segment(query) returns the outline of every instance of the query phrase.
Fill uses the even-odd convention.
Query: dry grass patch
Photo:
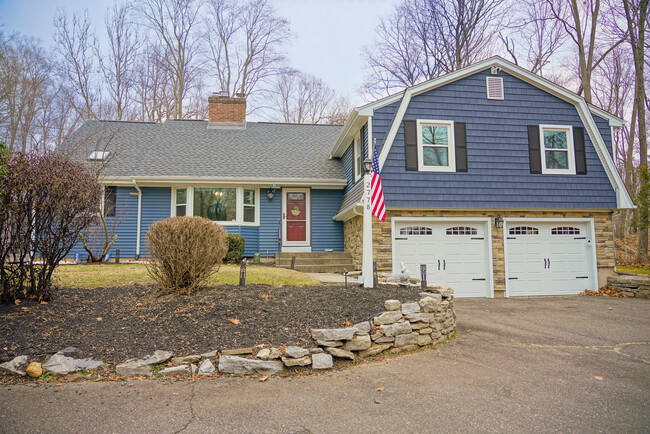
[[[74,265],[60,265],[55,272],[55,284],[65,287],[84,288],[91,288],[108,287],[141,284],[153,284],[154,282],[148,274],[144,264],[76,264]],[[316,280],[305,274],[294,270],[264,266],[248,265],[247,270],[247,284],[262,284],[278,286],[303,286],[319,284]],[[212,285],[227,284],[235,285],[239,283],[239,273],[240,267],[236,265],[222,265],[219,271],[209,279],[208,284]]]

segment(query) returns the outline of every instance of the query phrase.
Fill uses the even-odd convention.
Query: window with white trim
[[[571,126],[553,125],[540,125],[540,145],[542,169],[542,173],[547,174],[575,174],[575,158],[573,136],[573,130]]]
[[[517,226],[519,227],[514,227],[509,229],[509,235],[538,235],[539,233],[539,229],[535,227],[523,226]]]
[[[355,138],[353,142],[354,154],[354,181],[358,180],[363,174],[363,158],[364,160],[363,151],[363,146],[362,142],[360,138],[360,133]]]
[[[432,228],[428,227],[420,226],[407,226],[409,227],[404,227],[400,229],[400,235],[432,235]]]
[[[555,227],[551,229],[551,235],[580,235],[580,228],[575,227],[563,226],[561,227]]]
[[[455,154],[454,125],[453,121],[417,120],[418,149],[418,165],[420,171],[431,171],[452,172],[456,171]]]
[[[184,186],[175,188],[172,192],[172,216],[201,216],[224,225],[259,225],[259,189],[254,188],[211,186]]]
[[[450,227],[446,229],[446,235],[477,235],[477,228],[464,226],[460,226],[458,227]]]

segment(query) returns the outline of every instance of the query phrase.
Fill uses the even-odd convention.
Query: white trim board
[[[618,172],[595,122],[590,109],[584,98],[497,56],[432,80],[414,86],[405,90],[397,112],[393,120],[381,150],[379,157],[380,168],[383,167],[402,122],[404,115],[412,97],[495,66],[500,68],[505,72],[574,105],[591,140],[610,182],[616,193],[618,209],[635,208],[634,204]],[[383,104],[395,102],[400,98],[399,94],[379,101]],[[374,104],[363,107],[369,109],[375,108]],[[609,115],[610,120],[618,118]]]

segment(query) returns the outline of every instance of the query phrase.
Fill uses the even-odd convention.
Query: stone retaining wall
[[[642,276],[611,276],[607,278],[607,286],[620,292],[625,295],[640,298],[650,298],[650,278]]]

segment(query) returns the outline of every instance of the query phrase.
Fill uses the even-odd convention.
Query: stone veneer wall
[[[645,276],[611,276],[607,278],[607,286],[618,291],[627,296],[646,299],[650,297],[650,278]]]
[[[610,211],[597,212],[589,211],[502,211],[493,210],[477,211],[454,210],[387,210],[387,219],[382,223],[373,217],[373,252],[379,270],[386,271],[392,271],[392,249],[391,218],[396,217],[489,217],[492,222],[498,213],[504,218],[594,218],[597,260],[599,275],[599,286],[604,285],[607,275],[611,275],[615,266],[613,237],[611,215]],[[492,237],[493,270],[495,295],[502,296],[505,291],[505,268],[503,236],[503,229],[494,227],[493,222],[491,227]],[[345,249],[351,253],[357,267],[361,269],[362,235],[362,217],[355,217],[344,224],[345,238]]]
[[[362,268],[363,232],[363,220],[362,216],[356,216],[351,219],[344,222],[344,247],[345,251],[350,253],[356,269],[359,270]]]

